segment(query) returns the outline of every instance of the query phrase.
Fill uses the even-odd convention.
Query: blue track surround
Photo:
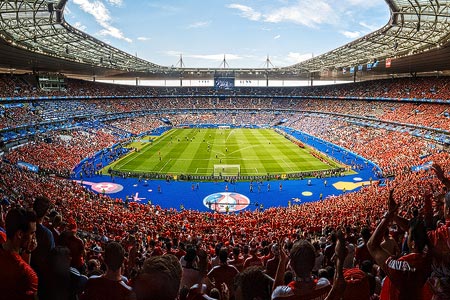
[[[102,193],[106,193],[113,198],[128,199],[142,203],[149,203],[166,208],[174,208],[178,210],[182,208],[203,211],[211,211],[210,201],[204,198],[216,193],[223,193],[213,197],[225,199],[231,193],[239,193],[249,200],[248,206],[244,205],[243,210],[255,210],[256,208],[283,207],[309,202],[318,201],[322,194],[322,199],[330,199],[334,196],[347,192],[359,190],[362,182],[368,184],[372,179],[376,180],[380,170],[375,164],[347,150],[297,130],[281,126],[275,128],[284,131],[297,139],[346,165],[357,165],[356,174],[338,177],[319,179],[314,178],[299,180],[274,180],[261,182],[239,182],[232,184],[228,182],[207,182],[175,181],[153,180],[143,181],[136,178],[126,178],[112,177],[105,175],[93,175],[88,178],[84,177],[82,184],[87,188]],[[346,187],[353,187],[344,191],[339,186],[344,183]]]

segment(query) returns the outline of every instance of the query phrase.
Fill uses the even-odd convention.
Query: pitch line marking
[[[166,166],[172,159],[169,159],[162,167],[159,172],[163,172],[162,171]]]
[[[255,147],[260,146],[258,145],[252,145],[242,148],[239,149],[229,153],[230,155],[240,151]]]

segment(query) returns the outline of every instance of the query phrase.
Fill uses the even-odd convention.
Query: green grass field
[[[331,161],[327,164],[312,156],[308,150],[299,147],[281,135],[270,129],[172,129],[151,144],[144,145],[138,153],[131,153],[111,166],[114,170],[126,172],[158,173],[176,175],[189,175],[208,176],[222,171],[227,174],[221,175],[233,175],[239,165],[240,176],[263,176],[268,174],[283,174],[332,169],[339,166]]]

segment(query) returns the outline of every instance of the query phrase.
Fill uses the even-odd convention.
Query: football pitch
[[[341,166],[327,158],[325,163],[311,155],[309,148],[302,148],[287,139],[283,136],[271,129],[172,129],[154,141],[142,147],[138,152],[133,152],[110,166],[116,171],[138,173],[149,173],[179,175],[210,176],[261,176],[279,174],[279,175],[333,169]]]

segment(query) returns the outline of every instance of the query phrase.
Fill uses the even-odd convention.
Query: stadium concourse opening
[[[87,178],[83,178],[83,169],[86,162],[80,163],[73,174],[75,180],[93,191],[129,202],[148,203],[165,208],[190,209],[228,213],[243,210],[262,210],[266,208],[284,206],[292,206],[308,202],[318,201],[347,192],[354,191],[365,185],[372,184],[377,178],[380,170],[374,164],[361,157],[337,146],[288,127],[262,128],[256,126],[252,129],[239,126],[206,124],[186,126],[177,129],[172,127],[159,128],[146,137],[140,137],[128,145],[133,151],[115,162],[103,168],[103,174],[92,174]],[[302,154],[306,149],[307,155],[299,166],[288,164],[301,162]],[[355,171],[344,166],[350,163],[358,167]],[[283,151],[288,151],[292,157],[283,157]],[[98,163],[102,162],[100,158],[93,158]],[[268,154],[276,151],[276,156]]]

